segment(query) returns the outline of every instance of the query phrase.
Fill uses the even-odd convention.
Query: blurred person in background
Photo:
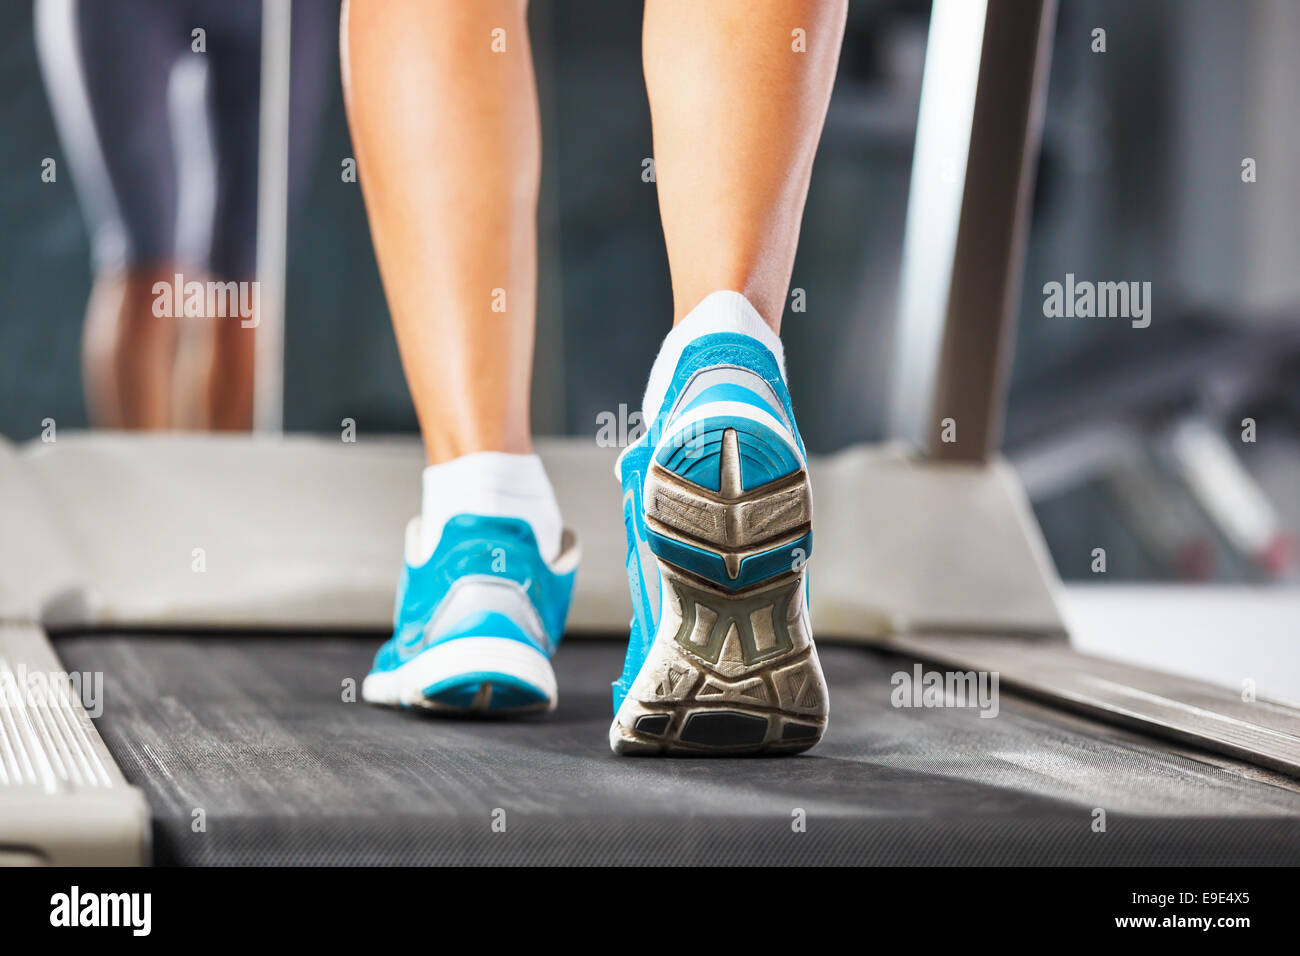
[[[86,311],[82,342],[84,392],[92,425],[131,429],[202,428],[247,431],[252,420],[255,287],[259,105],[262,3],[258,0],[36,0],[37,43],[46,87],[91,237],[94,280]],[[290,186],[301,185],[314,145],[314,128],[324,99],[337,5],[329,0],[295,3],[292,36]],[[196,317],[184,307],[190,282],[235,283],[234,307]]]

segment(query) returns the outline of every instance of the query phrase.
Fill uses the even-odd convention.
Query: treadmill
[[[813,460],[819,559],[811,606],[833,706],[823,743],[799,758],[621,759],[608,752],[609,682],[619,674],[628,612],[612,452],[580,439],[538,442],[565,513],[574,516],[585,553],[567,636],[555,660],[561,700],[556,713],[522,722],[440,719],[361,704],[358,687],[390,623],[396,540],[418,504],[421,452],[415,439],[361,435],[355,444],[278,433],[281,359],[274,274],[283,270],[283,184],[265,175],[260,242],[268,331],[258,362],[260,436],[60,434],[55,442],[0,443],[0,863],[25,864],[905,864],[1224,865],[1293,863],[1300,858],[1300,709],[1199,678],[1079,650],[1062,611],[1064,597],[1016,472],[996,453],[1055,9],[1051,0],[936,0],[932,19],[906,228],[892,441]],[[268,81],[262,168],[274,170],[285,116]],[[267,3],[266,70],[287,36]]]

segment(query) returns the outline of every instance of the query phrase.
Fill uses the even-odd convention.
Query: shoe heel
[[[752,434],[756,430],[768,431],[757,423],[742,420],[705,430],[691,441],[657,456],[647,475],[644,501],[649,546],[659,559],[726,591],[743,591],[782,575],[798,572],[812,555],[812,497],[807,472],[793,455],[786,461],[768,451],[781,440],[770,434]]]
[[[617,753],[662,753],[731,754],[802,751],[816,744],[824,732],[828,710],[826,687],[813,642],[805,603],[804,568],[811,550],[811,489],[802,464],[775,475],[759,470],[766,481],[746,488],[741,480],[742,467],[753,473],[750,456],[743,459],[743,427],[727,425],[704,446],[703,454],[690,463],[682,456],[653,464],[646,481],[645,504],[647,536],[658,561],[664,587],[663,612],[654,646],[611,728],[611,745]],[[708,454],[716,457],[715,463],[697,461]],[[702,484],[683,476],[683,472],[706,481]],[[673,463],[690,465],[673,471]]]

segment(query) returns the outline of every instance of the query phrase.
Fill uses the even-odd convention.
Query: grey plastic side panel
[[[0,578],[54,624],[238,628],[307,627],[384,629],[390,623],[405,521],[419,509],[420,446],[414,439],[370,439],[351,444],[301,436],[277,440],[72,434],[51,445],[30,444],[15,463],[25,485],[41,489],[45,514],[31,524],[33,504],[0,502],[0,519],[10,521],[9,508],[22,509],[31,549],[54,539],[77,542],[75,556],[85,570],[50,578],[34,567],[24,546],[0,553]],[[821,635],[857,639],[900,631],[953,628],[1062,633],[1053,571],[1015,475],[1005,464],[971,465],[920,462],[892,448],[860,447],[810,463],[814,487],[814,580],[812,611]],[[572,632],[619,632],[631,616],[626,587],[620,489],[612,474],[616,452],[579,438],[538,442],[566,518],[584,550],[569,627]]]

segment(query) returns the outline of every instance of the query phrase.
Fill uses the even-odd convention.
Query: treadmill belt
[[[622,670],[622,643],[570,638],[555,659],[561,702],[556,713],[523,722],[446,719],[344,701],[346,681],[358,688],[381,637],[92,634],[55,640],[68,670],[104,672],[104,706],[97,727],[129,781],[143,789],[154,816],[154,861],[163,864],[1021,864],[1293,864],[1300,860],[1300,794],[1285,780],[1214,758],[1175,753],[1159,743],[1064,715],[1003,693],[996,718],[981,717],[977,708],[892,706],[892,674],[912,670],[912,659],[859,648],[819,647],[832,694],[830,728],[819,747],[798,757],[723,759],[617,758],[609,752],[610,682]]]

